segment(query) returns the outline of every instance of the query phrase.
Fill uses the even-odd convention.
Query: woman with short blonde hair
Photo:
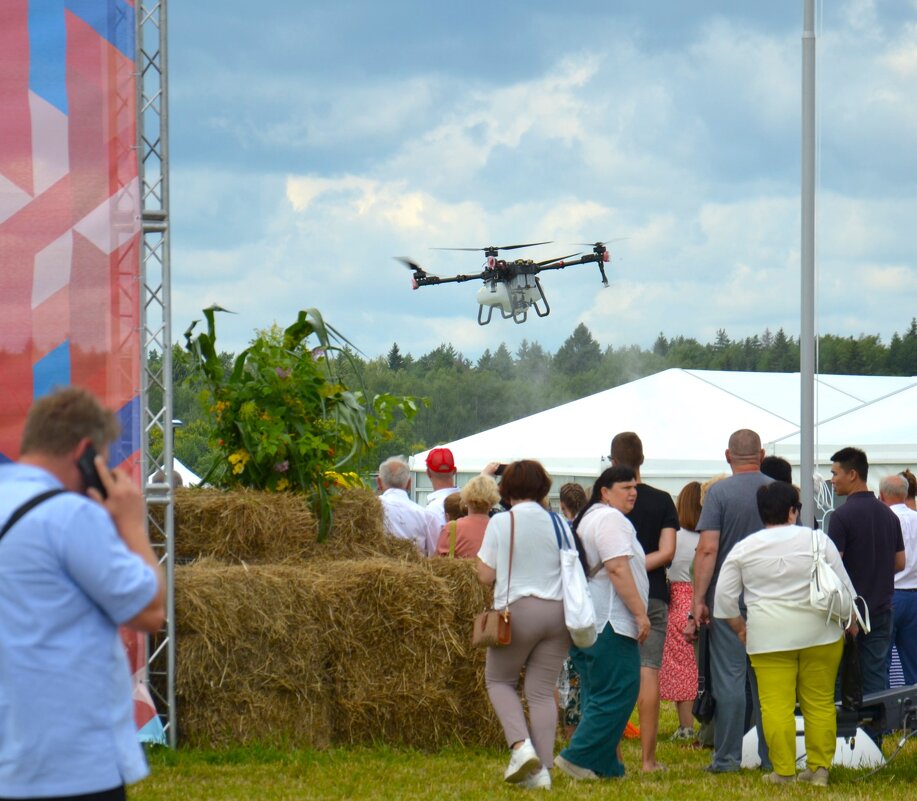
[[[500,501],[500,494],[495,480],[491,476],[482,474],[471,479],[462,489],[460,493],[453,493],[449,498],[460,496],[461,505],[467,510],[467,515],[447,522],[441,531],[436,550],[437,555],[465,558],[475,558],[480,548],[489,519],[489,511]]]

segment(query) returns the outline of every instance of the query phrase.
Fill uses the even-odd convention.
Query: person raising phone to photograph
[[[149,772],[134,727],[131,676],[117,629],[122,625],[145,633],[158,631],[164,623],[164,581],[145,529],[145,502],[138,484],[121,470],[108,471],[104,458],[119,432],[117,417],[86,390],[68,386],[40,399],[33,405],[26,419],[19,462],[0,467],[0,798],[78,798],[105,801],[125,799],[125,786],[142,778]]]

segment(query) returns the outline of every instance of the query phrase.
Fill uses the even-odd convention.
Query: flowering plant
[[[289,328],[261,332],[234,361],[230,370],[219,358],[216,347],[215,313],[220,307],[204,309],[208,330],[193,337],[194,322],[186,333],[187,346],[201,367],[207,388],[203,398],[213,421],[211,444],[215,455],[212,465],[204,479],[217,486],[230,487],[240,486],[268,491],[301,491],[310,494],[319,518],[319,538],[326,536],[331,524],[330,493],[340,488],[364,485],[358,474],[341,470],[386,436],[395,408],[410,418],[418,411],[414,399],[383,395],[366,402],[364,392],[348,390],[336,373],[332,353],[350,358],[348,341],[324,321],[317,309],[302,310]],[[311,348],[308,339],[315,336],[319,346]]]

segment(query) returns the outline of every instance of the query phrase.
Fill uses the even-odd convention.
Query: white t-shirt
[[[813,561],[812,529],[797,525],[787,525],[763,529],[750,535],[736,544],[723,562],[716,588],[713,615],[718,618],[731,618],[740,616],[739,597],[744,592],[744,601],[748,609],[746,641],[746,649],[749,654],[786,651],[833,643],[841,637],[842,627],[835,622],[828,622],[826,612],[814,609],[810,603],[810,580]],[[826,560],[848,587],[852,595],[856,594],[834,543],[819,530],[815,535],[820,539]]]
[[[669,582],[692,582],[691,569],[700,536],[698,532],[681,528],[676,533],[676,552],[667,570],[667,578]]]
[[[448,487],[431,492],[427,497],[426,510],[436,518],[438,525],[440,531],[446,522],[444,507],[444,502],[446,497],[461,490],[457,487]]]
[[[438,526],[435,516],[411,500],[404,489],[388,488],[379,496],[383,506],[386,530],[395,536],[413,542],[423,555],[434,555],[441,526]]]
[[[559,551],[553,523],[548,512],[537,503],[527,501],[513,505],[511,512],[515,519],[515,542],[509,591],[509,603],[523,597],[532,596],[550,600],[563,600]],[[497,575],[494,590],[494,608],[502,609],[507,602],[507,577],[509,562],[510,526],[510,512],[501,512],[491,518],[486,529],[478,557],[486,565],[496,570]]]
[[[580,522],[577,531],[585,549],[588,563],[593,568],[611,559],[623,556],[628,558],[629,565],[637,590],[646,606],[648,595],[649,585],[645,564],[645,553],[637,538],[633,525],[620,511],[604,504],[596,504],[589,509]],[[638,632],[636,621],[624,602],[617,595],[607,570],[602,568],[588,581],[596,615],[596,629],[600,633],[608,622],[617,634],[636,639]]]
[[[908,507],[903,503],[891,505],[891,510],[899,517],[905,549],[906,563],[903,570],[895,574],[894,583],[895,589],[917,589],[917,512]]]

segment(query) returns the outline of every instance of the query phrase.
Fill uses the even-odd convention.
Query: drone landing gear
[[[543,304],[544,310],[542,311],[539,307],[538,300],[533,300],[532,305],[539,317],[544,317],[548,316],[550,312],[550,308],[537,275],[534,279],[535,285],[540,296],[540,299]]]
[[[548,303],[539,279],[535,276],[534,283],[538,293],[538,297],[534,297],[534,293],[530,294],[531,286],[526,284],[522,302],[517,305],[515,305],[511,313],[502,312],[504,318],[511,318],[518,324],[525,322],[527,318],[528,308],[532,307],[539,317],[547,317],[550,313],[550,307]]]
[[[495,303],[479,303],[478,320],[479,325],[486,325],[490,323],[494,307],[499,308],[503,319],[511,319],[518,324],[524,323],[527,319],[529,306],[533,308],[539,317],[547,317],[550,313],[550,308],[539,279],[534,277],[534,287],[527,283],[522,287],[512,289],[502,300]],[[487,308],[487,313],[484,317],[485,304]],[[533,289],[537,290],[537,296],[533,293]],[[507,311],[506,304],[512,307]]]

